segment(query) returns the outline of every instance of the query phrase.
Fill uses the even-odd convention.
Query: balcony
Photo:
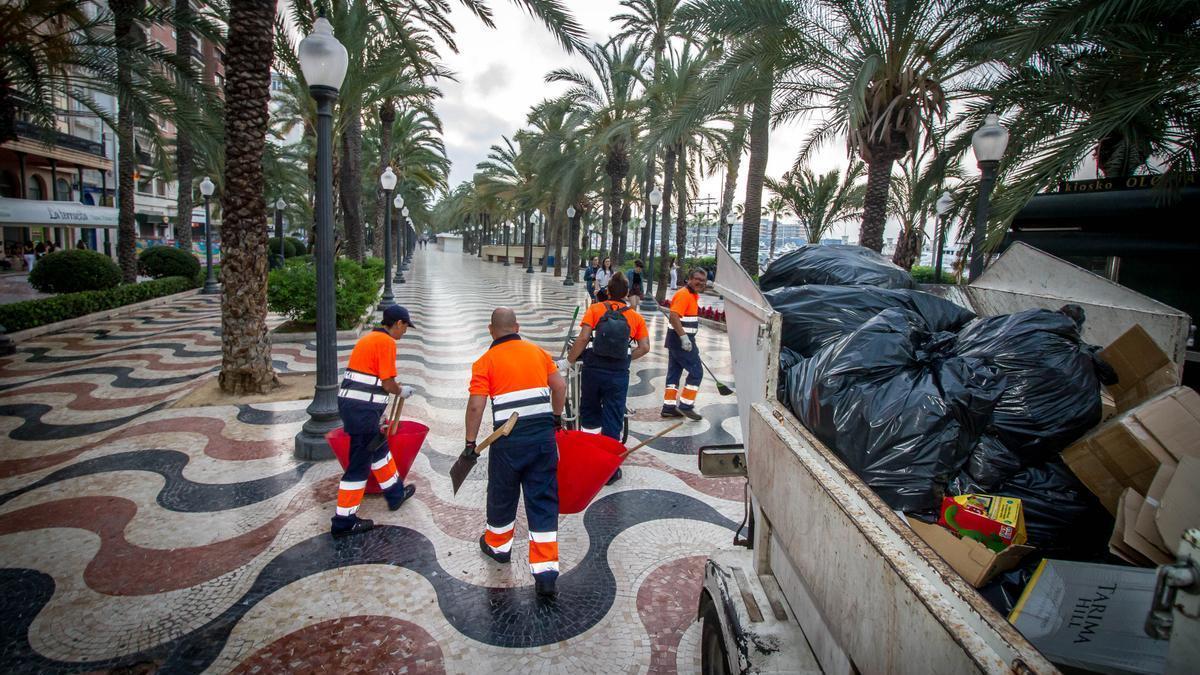
[[[46,130],[25,121],[17,120],[14,125],[17,136],[31,140],[48,143],[55,146],[59,146],[97,156],[104,157],[103,144],[55,130]]]

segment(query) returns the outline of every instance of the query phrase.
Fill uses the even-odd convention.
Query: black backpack
[[[598,323],[592,337],[592,349],[597,356],[613,359],[626,360],[629,355],[629,345],[631,334],[631,328],[623,313],[631,308],[626,305],[618,309],[606,303],[607,310]]]

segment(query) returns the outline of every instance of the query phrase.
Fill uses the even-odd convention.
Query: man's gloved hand
[[[474,456],[476,453],[476,441],[467,441],[463,450],[460,456],[467,457]]]
[[[562,415],[561,414],[557,415],[553,415],[553,419],[554,429],[557,431],[563,431],[563,426]]]
[[[556,360],[556,366],[560,372],[569,372],[571,365],[568,359],[565,358]]]
[[[403,399],[407,399],[413,395],[414,391],[412,387],[408,385],[401,385],[399,393],[399,397]]]
[[[685,334],[686,335],[681,336],[681,346],[684,351],[688,352],[692,351],[693,347],[693,343],[691,337]]]

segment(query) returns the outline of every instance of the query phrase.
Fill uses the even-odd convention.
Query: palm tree
[[[916,0],[899,4],[889,0],[818,0],[812,10],[793,17],[804,39],[805,56],[778,85],[785,94],[778,104],[785,116],[799,115],[819,107],[828,111],[801,152],[800,161],[813,149],[844,133],[849,150],[866,161],[868,176],[859,240],[861,245],[881,251],[893,165],[930,141],[934,124],[946,117],[948,100],[956,95],[965,95],[980,84],[982,67],[990,58],[981,45],[1015,18],[1015,13],[972,0]]]
[[[267,218],[263,192],[263,155],[268,126],[269,87],[275,12],[274,0],[245,0],[231,4],[227,53],[226,88],[226,134],[222,234],[222,363],[219,379],[220,390],[230,394],[263,393],[279,384],[271,363],[271,344],[266,324],[267,233],[263,225]]]
[[[773,259],[775,250],[778,223],[780,214],[785,212],[788,208],[786,203],[779,196],[775,196],[766,203],[766,211],[771,214],[771,227],[769,245],[768,259]]]
[[[177,208],[175,231],[176,245],[188,251],[192,251],[192,236],[193,172],[194,151],[190,131],[186,125],[177,129],[175,141],[176,148]],[[176,18],[174,25],[176,36],[176,56],[178,57],[184,78],[184,86],[193,79],[191,53],[195,43],[190,26],[192,12],[191,0],[175,0],[174,6]],[[186,87],[180,93],[186,96]]]
[[[806,168],[798,168],[784,174],[781,181],[766,179],[767,186],[799,220],[805,231],[808,243],[818,244],[835,223],[860,218],[866,188],[859,182],[865,171],[862,161],[852,161],[844,175],[837,169],[818,176]]]
[[[137,276],[136,242],[137,232],[134,211],[134,175],[137,165],[134,134],[135,134],[132,51],[142,39],[141,31],[135,22],[139,11],[138,0],[110,0],[109,4],[114,20],[114,37],[118,46],[116,62],[117,72],[117,104],[118,108],[116,132],[118,140],[118,240],[117,253],[124,283],[135,283]]]

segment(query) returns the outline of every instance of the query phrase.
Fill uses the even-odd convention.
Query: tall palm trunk
[[[731,246],[731,236],[730,227],[727,222],[728,216],[732,212],[742,154],[742,146],[744,142],[746,130],[744,125],[739,123],[735,125],[730,143],[732,148],[727,159],[727,171],[724,182],[719,214],[718,231],[718,240],[727,246]],[[738,120],[744,115],[745,105],[740,105],[736,113]]]
[[[897,241],[897,245],[893,257],[893,263],[902,268],[908,270],[912,268],[920,254],[921,244],[924,234],[923,225],[913,222],[903,229]]]
[[[343,157],[339,190],[346,236],[346,255],[352,259],[361,262],[364,255],[364,225],[361,210],[361,183],[362,127],[361,115],[356,111],[348,111],[349,117],[342,137]]]
[[[768,83],[755,99],[749,130],[749,147],[750,151],[747,172],[747,185],[743,217],[740,262],[744,269],[753,276],[759,273],[760,224],[762,201],[762,195],[769,148],[770,110],[774,86]]]
[[[626,250],[630,206],[625,197],[628,180],[627,174],[621,181],[619,198],[616,203],[620,206],[614,219],[614,238],[611,256],[615,265],[623,265],[626,255]]]
[[[862,219],[859,236],[859,245],[881,253],[883,246],[883,238],[887,214],[886,212],[893,164],[902,155],[890,146],[875,146],[863,157],[867,164],[868,178],[865,193]]]
[[[778,221],[778,212],[772,212],[772,218],[769,245],[769,251],[768,260],[773,259],[775,251]]]
[[[118,100],[117,129],[119,157],[118,166],[118,261],[122,271],[122,280],[127,283],[136,283],[137,271],[136,242],[137,232],[135,219],[134,176],[137,165],[134,136],[133,84],[131,54],[142,39],[140,29],[135,25],[134,16],[139,11],[140,0],[111,0],[109,4],[114,18],[114,35],[118,44],[117,55],[117,96]]]
[[[676,242],[676,254],[681,270],[686,273],[683,268],[686,257],[687,231],[686,217],[687,213],[687,151],[685,143],[680,143],[678,153],[678,170],[676,176],[676,186],[675,190],[677,205],[675,234]]]
[[[609,227],[616,222],[610,200],[604,200],[602,211],[602,221],[600,231],[600,239],[598,249],[598,255],[603,255],[607,249]]]
[[[387,97],[379,107],[380,133],[380,158],[379,175],[390,165],[393,128],[396,115],[395,99]],[[383,257],[384,253],[383,219],[384,209],[391,208],[391,204],[384,204],[386,195],[380,190],[376,192],[374,235],[372,246],[372,255],[378,258]]]
[[[175,227],[175,238],[178,246],[188,251],[192,249],[192,237],[193,173],[194,151],[190,137],[190,133],[184,126],[177,126],[176,135],[176,166],[178,186],[177,203],[177,215]],[[179,58],[182,77],[188,80],[192,79],[191,52],[195,43],[188,24],[191,18],[191,9],[190,0],[175,0],[176,24],[176,54]]]
[[[668,255],[670,238],[667,234],[667,229],[671,221],[670,215],[671,211],[672,193],[674,185],[674,175],[677,162],[675,145],[671,144],[667,148],[664,158],[664,191],[662,203],[662,230],[660,239],[658,273],[658,286],[655,295],[660,302],[665,299],[669,274]]]
[[[614,265],[619,264],[618,256],[623,257],[623,249],[618,252],[618,243],[622,238],[619,233],[625,225],[622,221],[623,197],[622,183],[628,174],[629,168],[628,153],[623,139],[613,145],[609,152],[605,168],[609,179],[609,188],[607,208],[610,217],[613,236],[612,245],[612,250],[610,254],[614,261]]]
[[[562,218],[556,218],[552,221],[554,244],[554,277],[562,277],[562,247],[565,236],[569,236],[569,226],[562,221]]]
[[[639,258],[646,262],[649,256],[650,249],[653,243],[650,237],[650,217],[652,209],[649,197],[654,187],[654,179],[656,160],[656,151],[651,149],[647,162],[644,179],[643,200],[643,222],[639,254]]]
[[[264,226],[267,216],[264,199],[262,161],[269,121],[268,107],[275,10],[275,0],[242,0],[231,4],[227,50],[226,93],[225,189],[222,196],[222,283],[222,364],[219,379],[221,390],[231,394],[261,393],[271,390],[278,382],[271,363],[271,343],[267,329],[267,231]]]
[[[556,207],[552,201],[546,214],[544,212],[541,226],[544,251],[541,262],[541,272],[546,272],[548,268],[548,260],[551,250],[553,235],[553,225]]]

